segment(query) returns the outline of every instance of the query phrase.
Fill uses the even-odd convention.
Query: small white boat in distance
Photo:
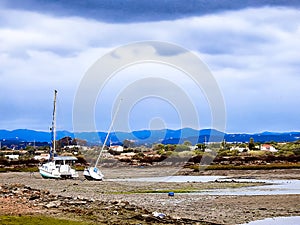
[[[79,176],[75,169],[72,169],[70,164],[73,164],[77,159],[76,157],[70,156],[56,156],[50,161],[41,165],[39,168],[40,173],[43,178],[65,179],[76,178]]]

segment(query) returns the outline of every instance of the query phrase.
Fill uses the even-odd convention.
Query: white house
[[[120,145],[116,146],[110,146],[110,148],[109,149],[116,152],[123,152],[124,149],[123,146],[118,146]]]
[[[17,159],[19,159],[19,155],[5,155],[5,158],[12,160]]]
[[[199,147],[196,145],[192,146],[189,146],[190,150],[192,150],[192,151],[197,149]]]
[[[277,152],[278,150],[273,146],[269,144],[262,144],[260,150],[264,151]]]
[[[248,147],[243,147],[235,146],[229,149],[232,151],[236,150],[240,152],[244,152],[249,150]]]
[[[64,146],[64,149],[75,149],[88,150],[88,147],[87,146],[75,145],[67,145],[69,146]]]
[[[49,160],[50,156],[49,154],[42,154],[40,155],[35,155],[34,158],[36,160]]]

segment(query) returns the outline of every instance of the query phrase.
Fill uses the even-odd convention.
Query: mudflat
[[[42,179],[38,173],[0,173],[1,194],[7,185],[15,185],[10,187],[10,194],[0,197],[1,215],[21,215],[46,213],[50,215],[54,214],[66,217],[73,213],[75,218],[89,219],[87,212],[92,213],[98,225],[107,223],[116,224],[125,224],[125,218],[134,218],[143,224],[240,224],[264,218],[283,216],[300,216],[300,195],[296,194],[280,195],[232,196],[224,196],[196,194],[204,190],[240,187],[244,186],[261,185],[256,183],[212,182],[205,183],[199,182],[148,182],[120,181],[119,178],[151,177],[159,175],[166,176],[174,175],[215,176],[226,176],[233,179],[240,178],[265,179],[300,179],[300,169],[266,170],[223,170],[201,171],[196,173],[186,170],[175,171],[171,168],[164,168],[146,167],[144,168],[101,168],[105,176],[105,181],[87,181],[82,176],[76,180],[54,180]],[[37,196],[31,195],[27,198],[14,195],[19,186],[24,188],[19,190],[19,195],[29,192],[26,188],[44,193]],[[149,219],[156,215],[154,211],[166,215],[163,220]],[[171,197],[167,193],[175,190],[175,195]],[[72,210],[68,210],[67,205],[72,205]],[[99,210],[93,214],[93,210]]]

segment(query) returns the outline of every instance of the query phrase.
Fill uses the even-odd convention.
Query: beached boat
[[[56,142],[55,144],[56,138],[56,102],[57,92],[55,89],[54,94],[54,100],[53,117],[51,130],[52,134],[52,147],[50,151],[50,154],[48,162],[43,164],[39,167],[39,171],[42,177],[45,178],[63,179],[70,178],[77,178],[78,176],[78,172],[70,166],[78,159],[76,157],[72,156],[57,156],[56,149]]]
[[[121,99],[119,103],[113,118],[109,129],[104,142],[100,151],[99,155],[97,159],[94,167],[89,167],[85,168],[83,173],[84,177],[88,180],[94,180],[99,181],[103,180],[104,176],[100,169],[98,168],[97,167],[98,164],[101,158],[101,156],[107,141],[110,133],[113,126],[113,124],[120,106],[122,99]]]
[[[70,156],[57,156],[52,158],[49,162],[43,164],[39,167],[39,171],[42,177],[45,178],[65,179],[76,178],[78,177],[78,173],[75,169],[71,168],[71,166],[77,159],[76,157]]]
[[[99,181],[103,180],[104,176],[100,170],[96,167],[87,167],[89,168],[85,168],[83,173],[84,177],[88,180],[95,180]]]

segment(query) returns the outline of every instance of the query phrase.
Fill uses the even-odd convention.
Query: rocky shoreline
[[[55,216],[59,215],[63,218],[71,215],[74,220],[82,220],[90,222],[94,224],[140,224],[144,223],[149,224],[191,224],[218,225],[215,223],[210,223],[203,221],[184,218],[173,218],[162,213],[148,211],[130,203],[122,200],[103,201],[77,196],[79,197],[68,197],[60,195],[52,195],[49,191],[33,189],[29,186],[21,184],[8,184],[0,186],[0,202],[1,208],[0,215],[31,215],[46,214],[50,216],[55,214]]]
[[[174,187],[185,189],[189,187],[200,189],[208,188],[207,184],[199,183],[177,183],[171,184],[163,182],[141,184],[132,182],[114,182],[108,179],[102,182],[88,181],[82,179],[76,180],[43,180],[38,173],[0,173],[0,206],[2,215],[37,215],[41,214],[54,215],[64,218],[72,218],[78,220],[90,221],[96,224],[240,224],[259,219],[281,216],[300,216],[300,195],[236,196],[211,196],[183,193],[171,197],[164,193],[159,194],[151,193],[134,193],[139,190],[149,189],[153,190]],[[278,170],[274,171],[251,171],[247,172],[231,171],[203,171],[201,175],[225,175],[235,178],[245,177],[264,178],[299,179],[299,170]],[[107,178],[114,179],[125,174],[129,177],[135,177],[137,173],[124,169],[116,176],[116,171],[107,169],[105,173]],[[139,171],[139,176],[151,176],[157,172],[153,167],[148,170]],[[219,183],[210,183],[209,188],[218,188]]]

